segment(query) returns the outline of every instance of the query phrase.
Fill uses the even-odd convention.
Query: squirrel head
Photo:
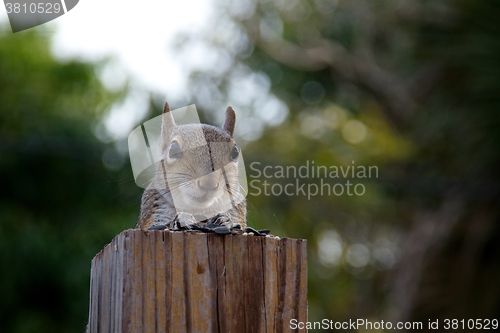
[[[240,152],[232,136],[235,124],[235,112],[231,107],[227,107],[225,122],[222,128],[204,124],[176,125],[167,102],[163,110],[161,136],[162,172],[168,183],[168,187],[177,211],[209,217],[229,209],[234,201],[240,201],[241,196],[238,178],[238,159]]]

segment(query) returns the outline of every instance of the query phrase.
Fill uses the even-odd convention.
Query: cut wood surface
[[[237,333],[254,332],[290,332],[290,319],[296,319],[300,322],[307,322],[307,252],[305,240],[297,239],[250,236],[161,231],[144,231],[135,229],[122,232],[92,259],[90,297],[89,332],[233,332]]]

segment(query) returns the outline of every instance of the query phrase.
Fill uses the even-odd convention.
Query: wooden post
[[[290,332],[290,319],[307,322],[307,262],[306,241],[301,239],[277,239],[268,237],[160,231],[125,230],[92,259],[90,297],[89,332],[203,332]]]

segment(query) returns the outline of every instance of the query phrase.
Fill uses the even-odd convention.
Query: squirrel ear
[[[225,114],[225,121],[223,126],[223,130],[224,130],[229,134],[232,136],[234,131],[235,123],[236,118],[234,110],[229,106],[226,111]]]
[[[162,125],[161,134],[162,142],[166,142],[165,141],[169,136],[172,130],[176,127],[174,119],[168,103],[166,101],[164,108],[162,116]]]

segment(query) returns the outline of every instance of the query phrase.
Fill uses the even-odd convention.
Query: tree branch
[[[365,57],[351,55],[342,45],[334,41],[322,38],[312,41],[309,47],[301,47],[287,41],[278,36],[273,36],[269,38],[262,38],[259,31],[248,27],[249,36],[253,43],[274,59],[279,62],[296,69],[308,71],[316,71],[330,68],[333,74],[350,83],[354,83],[370,92],[385,108],[386,115],[391,122],[398,127],[405,127],[414,112],[415,104],[406,87],[396,76],[379,67],[375,62]]]

